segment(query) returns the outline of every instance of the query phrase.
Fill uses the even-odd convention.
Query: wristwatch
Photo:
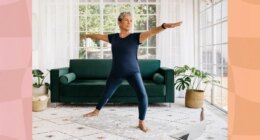
[[[166,23],[164,23],[160,26],[164,29],[166,29],[164,25]]]

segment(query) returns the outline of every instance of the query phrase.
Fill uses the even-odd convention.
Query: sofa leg
[[[169,109],[171,107],[171,103],[169,103]]]

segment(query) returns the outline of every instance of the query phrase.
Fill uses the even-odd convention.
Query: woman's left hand
[[[182,23],[182,21],[174,23],[166,23],[165,22],[164,27],[169,28],[174,28],[181,25]]]

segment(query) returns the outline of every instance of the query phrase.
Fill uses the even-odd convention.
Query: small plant
[[[37,78],[37,82],[33,83],[33,87],[38,88],[42,86],[45,79],[49,72],[49,70],[47,70],[48,72],[45,76],[44,74],[41,70],[37,69],[33,69],[35,70],[32,70],[33,77],[36,77]],[[47,87],[45,88],[49,88],[49,83],[47,83],[45,81],[44,85]]]
[[[213,77],[208,73],[195,68],[196,67],[190,67],[186,65],[182,66],[184,67],[175,67],[174,70],[174,76],[176,76],[175,86],[177,90],[181,91],[182,90],[188,89],[195,90],[200,90],[199,87],[201,83],[204,83],[205,85],[204,92],[206,89],[208,84],[211,83],[220,83],[220,81],[214,80],[213,81]]]

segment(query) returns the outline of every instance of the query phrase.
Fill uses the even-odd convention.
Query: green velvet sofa
[[[107,78],[111,69],[112,63],[112,59],[70,59],[69,67],[61,68],[51,69],[50,74],[50,80],[51,102],[54,103],[97,103],[105,87],[106,81]],[[160,67],[160,60],[148,60],[140,59],[138,61],[143,81],[147,92],[148,98],[149,103],[174,103],[174,89],[173,84],[174,80],[173,73],[173,69],[162,67]],[[108,103],[137,103],[138,101],[134,89],[130,86],[126,80],[125,80],[110,99]]]

